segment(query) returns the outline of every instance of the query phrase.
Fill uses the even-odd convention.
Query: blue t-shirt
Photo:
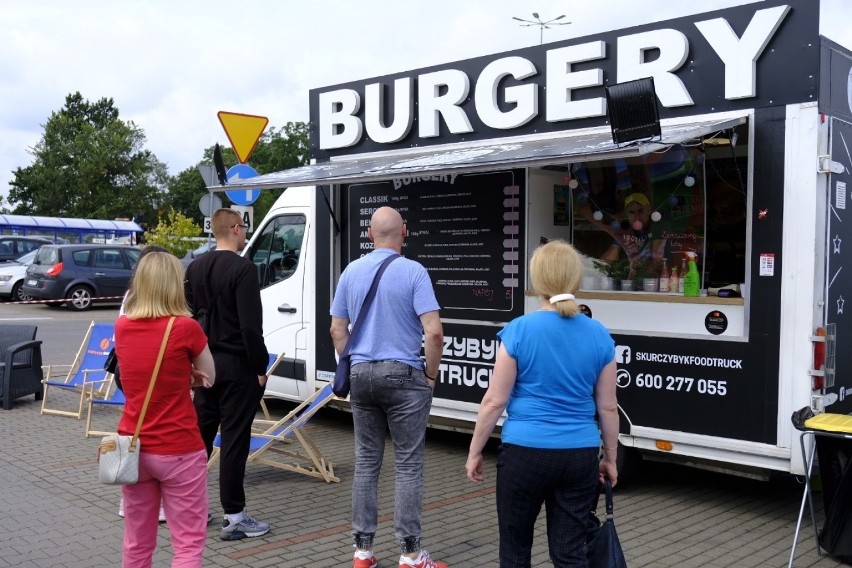
[[[391,360],[403,362],[417,369],[423,369],[423,364],[420,355],[423,338],[423,327],[419,318],[423,313],[440,310],[428,273],[424,267],[415,261],[400,257],[392,262],[386,269],[378,286],[376,295],[356,342],[350,350],[351,364],[373,361]],[[341,275],[330,312],[333,317],[348,319],[351,327],[356,320],[380,264],[396,251],[389,249],[378,249],[350,263]]]
[[[520,317],[510,322],[498,334],[507,352],[517,363],[517,377],[507,408],[508,415],[502,427],[502,438],[504,442],[535,448],[560,449],[596,447],[600,445],[600,434],[595,417],[596,411],[594,388],[602,369],[615,358],[614,342],[606,328],[597,321],[582,315],[571,317],[562,317],[554,311],[541,310]]]

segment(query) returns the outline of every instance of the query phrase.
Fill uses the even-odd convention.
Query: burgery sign
[[[341,154],[561,130],[606,124],[605,86],[653,76],[662,117],[729,110],[804,100],[802,90],[817,89],[806,79],[818,60],[818,11],[805,0],[782,3],[769,1],[578,39],[311,91],[311,150],[320,158]],[[805,36],[815,44],[811,50],[802,49]]]

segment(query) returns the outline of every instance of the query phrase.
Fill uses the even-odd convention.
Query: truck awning
[[[428,149],[402,150],[378,154],[350,156],[237,181],[227,186],[212,186],[207,189],[214,191],[237,189],[264,189],[387,180],[424,174],[435,175],[463,172],[489,171],[499,168],[553,165],[618,158],[636,157],[746,123],[747,114],[712,115],[689,117],[674,123],[661,122],[661,140],[617,145],[612,142],[611,129],[607,127],[570,131],[544,137],[491,140],[432,147]]]

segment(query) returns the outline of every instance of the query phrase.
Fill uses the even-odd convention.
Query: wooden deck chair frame
[[[317,411],[335,397],[332,391],[332,386],[329,384],[314,393],[285,416],[267,428],[264,432],[252,434],[253,444],[260,444],[250,451],[247,461],[259,463],[331,482],[340,483],[340,478],[334,475],[333,464],[325,458],[316,444],[303,426],[308,423]],[[219,448],[214,447],[208,465],[208,470],[219,460]],[[301,446],[301,450],[291,449],[297,441]],[[282,459],[276,459],[266,456],[267,452]]]
[[[254,424],[261,426],[275,423],[275,420],[272,419],[267,406],[263,398],[260,400],[260,407],[264,417],[263,419],[256,419]],[[283,359],[285,354],[282,352],[275,357],[268,367],[266,373],[267,377],[271,376]]]
[[[52,414],[75,417],[79,420],[82,417],[87,389],[87,383],[98,383],[98,388],[90,390],[93,395],[102,398],[107,397],[113,385],[112,375],[108,374],[101,368],[83,369],[79,368],[85,358],[85,353],[97,322],[91,321],[81,344],[71,364],[49,364],[42,367],[44,376],[43,383],[44,389],[40,414]],[[51,386],[79,392],[80,396],[77,412],[47,407],[50,388]],[[51,380],[56,369],[66,369],[64,381]],[[75,382],[78,373],[83,373],[82,381]],[[97,378],[89,378],[92,374],[97,374]]]
[[[115,383],[113,374],[108,373],[106,378],[100,381],[91,381],[86,384],[85,391],[85,398],[87,402],[87,417],[85,431],[85,435],[87,438],[91,436],[103,436],[115,434],[115,430],[111,432],[92,430],[91,425],[93,412],[95,405],[104,405],[116,408],[123,408],[125,403],[123,395],[116,399],[117,395],[121,392]],[[96,385],[96,383],[108,382],[114,387],[110,390],[108,395],[101,397],[96,394],[99,389]]]

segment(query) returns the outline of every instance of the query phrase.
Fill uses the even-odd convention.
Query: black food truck
[[[428,267],[441,307],[446,342],[431,416],[435,426],[471,428],[488,382],[498,346],[496,332],[511,319],[538,308],[529,286],[527,263],[536,246],[548,239],[566,239],[585,256],[586,270],[579,296],[587,314],[606,324],[616,342],[621,429],[619,457],[623,468],[640,455],[757,476],[773,471],[802,473],[801,451],[789,416],[803,406],[839,413],[852,412],[852,350],[837,348],[852,341],[852,201],[846,206],[852,156],[852,53],[818,34],[818,1],[766,1],[310,91],[311,165],[229,184],[234,188],[287,188],[257,228],[244,254],[257,263],[264,306],[264,330],[270,350],[286,356],[267,386],[267,394],[301,401],[332,378],[337,361],[329,335],[329,309],[337,278],[348,262],[370,251],[366,230],[374,209],[387,204],[401,211],[409,229],[404,254]]]

